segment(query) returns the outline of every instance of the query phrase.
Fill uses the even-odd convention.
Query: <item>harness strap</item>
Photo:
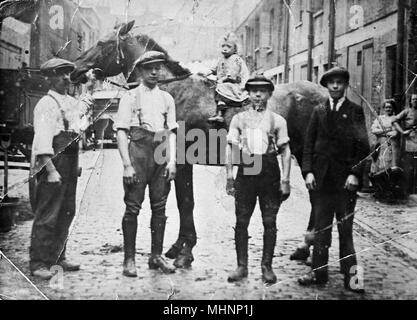
[[[53,96],[50,94],[47,95],[50,97],[56,102],[59,109],[61,113],[63,121],[64,126],[64,130],[67,131],[68,131],[69,127],[69,122],[66,118],[64,110],[63,110],[61,105],[57,99]]]
[[[271,147],[272,147],[272,151],[276,153],[277,154],[279,153],[278,148],[277,150],[275,131],[274,133],[275,126],[275,123],[273,115],[271,111],[269,112],[270,124],[270,130],[268,136],[268,152]]]
[[[139,86],[136,91],[136,96],[137,114],[140,128],[141,127],[143,127],[142,114],[141,102],[140,91]],[[162,115],[164,118],[164,129],[168,129],[167,118],[167,111],[166,111],[162,113]],[[168,105],[165,94],[161,91],[160,93],[162,96],[164,103],[165,108]]]

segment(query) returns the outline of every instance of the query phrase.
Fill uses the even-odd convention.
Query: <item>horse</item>
[[[207,119],[215,112],[214,88],[213,84],[205,78],[197,75],[192,75],[168,54],[157,42],[147,35],[143,34],[130,35],[134,20],[121,25],[74,61],[76,68],[71,75],[73,81],[81,81],[85,73],[92,69],[101,69],[104,77],[114,76],[122,73],[128,82],[136,81],[134,61],[146,51],[153,50],[163,52],[166,56],[166,68],[174,80],[183,79],[179,81],[173,81],[160,86],[172,95],[175,101],[177,122],[182,122],[185,134],[193,129],[200,129],[205,133],[205,137],[210,136],[209,130],[226,130],[233,116],[245,108],[229,108],[225,115],[225,124],[221,127],[208,123]],[[290,84],[277,85],[272,97],[268,103],[268,108],[281,115],[287,120],[292,153],[301,165],[303,146],[304,132],[314,107],[327,99],[327,91],[316,84],[306,81],[301,81]],[[175,184],[177,205],[180,217],[180,228],[178,238],[165,255],[170,258],[176,258],[174,265],[181,267],[189,267],[193,259],[191,252],[196,243],[196,233],[193,215],[194,208],[193,177],[193,164],[210,165],[221,165],[221,159],[217,159],[216,163],[208,162],[209,153],[204,162],[204,157],[194,163],[186,159],[184,164],[178,166]],[[192,142],[185,144],[178,143],[178,149],[177,154],[185,154],[185,149],[189,147]],[[188,247],[188,253],[182,254],[182,248]],[[205,150],[209,151],[208,146]]]

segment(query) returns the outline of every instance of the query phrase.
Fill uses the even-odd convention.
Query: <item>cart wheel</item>
[[[38,184],[35,173],[35,157],[31,156],[30,166],[29,175],[29,196],[31,207],[33,212],[35,212],[36,208],[36,193]]]

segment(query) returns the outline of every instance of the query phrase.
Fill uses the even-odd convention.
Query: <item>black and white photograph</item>
[[[417,300],[417,0],[8,0],[0,2],[0,300],[105,300],[166,301],[151,311],[155,319],[210,317],[254,318],[261,313],[262,301],[351,300]],[[182,303],[204,301],[201,305]]]

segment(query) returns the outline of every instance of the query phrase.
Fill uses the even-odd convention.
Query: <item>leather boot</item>
[[[166,221],[167,217],[155,217],[155,216],[151,218],[151,255],[149,259],[148,264],[150,269],[159,269],[165,273],[175,273],[175,268],[167,263],[162,257],[163,244],[164,236]]]
[[[137,277],[137,273],[135,263],[136,240],[137,228],[137,216],[133,217],[124,217],[122,222],[122,226],[124,242],[124,256],[123,271],[123,275],[129,277]]]
[[[237,262],[238,266],[236,270],[230,274],[228,278],[228,282],[235,282],[240,281],[248,276],[248,234],[247,230],[242,231],[236,230],[235,233],[235,242],[237,257]]]
[[[262,272],[262,278],[265,283],[269,284],[273,284],[277,282],[277,278],[275,274],[272,269],[272,263],[273,257],[276,241],[276,232],[277,232],[276,228],[272,228],[264,231],[263,242],[264,242],[263,247],[263,254],[261,266]]]
[[[175,261],[174,262],[174,266],[178,268],[190,268],[191,266],[191,264],[194,260],[192,253],[192,247],[187,244],[186,243],[178,255]]]

